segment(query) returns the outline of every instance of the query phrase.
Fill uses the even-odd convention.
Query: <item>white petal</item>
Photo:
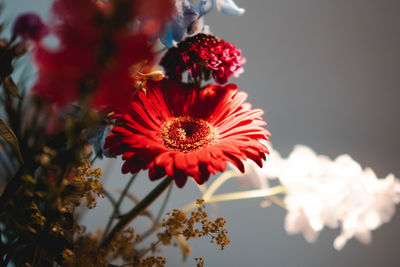
[[[223,14],[230,15],[242,15],[245,11],[245,9],[239,7],[232,1],[234,0],[217,0],[216,5],[219,12]]]

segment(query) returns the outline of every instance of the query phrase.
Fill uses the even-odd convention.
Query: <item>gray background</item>
[[[222,15],[215,11],[206,17],[206,22],[217,36],[238,45],[246,58],[245,71],[240,78],[232,80],[249,93],[249,101],[256,107],[263,108],[274,146],[286,156],[296,143],[309,145],[319,153],[334,157],[342,153],[348,153],[363,165],[372,167],[381,178],[391,172],[400,177],[399,136],[400,132],[398,102],[400,95],[400,0],[236,0],[237,4],[247,10],[242,17],[230,17]],[[333,249],[332,243],[339,230],[324,229],[315,244],[309,244],[300,235],[290,236],[285,233],[283,226],[285,211],[277,207],[259,208],[260,199],[219,204],[218,214],[226,218],[232,244],[222,252],[204,239],[191,242],[194,257],[203,256],[207,266],[400,266],[400,212],[396,213],[392,221],[373,232],[373,243],[368,247],[353,239],[339,253]],[[11,19],[17,12],[31,10],[45,14],[50,0],[8,0],[5,15]],[[179,208],[200,195],[192,182],[182,190],[174,189],[167,209]],[[104,226],[104,219],[111,212],[107,201],[102,201],[94,213],[84,218],[89,227]],[[104,171],[111,174],[105,185],[110,188],[122,187],[127,178],[120,175],[118,163]],[[154,185],[143,175],[134,185],[132,192],[141,197]],[[168,257],[169,266],[181,266],[181,259],[177,248],[164,249],[162,254]],[[140,219],[137,229],[142,232],[148,224],[146,219]],[[236,183],[228,183],[221,192],[238,189]],[[186,266],[196,266],[190,258]],[[125,202],[125,209],[132,205]]]

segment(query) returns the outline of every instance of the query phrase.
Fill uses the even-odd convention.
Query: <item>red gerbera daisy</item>
[[[200,34],[190,37],[179,43],[177,47],[170,48],[163,58],[160,63],[165,69],[167,74],[174,79],[181,80],[182,73],[187,70],[189,70],[191,75],[194,79],[201,78],[209,79],[210,73],[211,73],[215,81],[220,84],[225,84],[231,75],[238,77],[243,71],[242,65],[245,63],[245,59],[241,55],[241,51],[233,44],[217,38],[213,35]]]
[[[215,174],[219,171],[224,171],[226,167],[226,161],[233,163],[240,171],[244,172],[243,161],[249,158],[261,166],[268,149],[260,143],[259,139],[268,140],[269,132],[260,126],[267,124],[261,118],[263,111],[259,109],[252,109],[250,104],[244,102],[247,97],[246,93],[237,91],[237,85],[231,84],[224,87],[216,85],[209,85],[204,88],[192,88],[188,90],[183,83],[165,79],[159,82],[149,82],[147,93],[139,92],[136,99],[132,102],[130,111],[125,114],[116,114],[117,125],[106,139],[105,148],[110,149],[112,153],[123,156],[125,162],[122,168],[123,173],[135,173],[142,169],[149,169],[149,176],[151,180],[158,180],[166,175],[173,179],[178,187],[183,187],[187,180],[187,176],[192,176],[197,183],[202,184],[208,180],[210,173]]]

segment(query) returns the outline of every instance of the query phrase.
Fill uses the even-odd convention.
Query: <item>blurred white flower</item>
[[[277,151],[271,149],[271,153],[262,169],[255,165],[247,162],[246,167],[249,171],[244,175],[248,176],[253,185],[259,187],[268,187],[268,179],[278,178],[287,191],[284,202],[288,211],[285,221],[285,229],[290,234],[302,233],[307,241],[314,242],[325,225],[332,228],[341,227],[341,234],[334,240],[334,247],[338,250],[342,249],[348,240],[355,237],[363,243],[370,243],[371,239],[370,231],[389,221],[395,212],[395,205],[400,202],[400,181],[390,174],[385,178],[379,180],[374,172],[367,167],[364,171],[359,164],[347,155],[341,155],[333,161],[327,157],[318,155],[308,147],[297,145],[287,159],[282,159]]]

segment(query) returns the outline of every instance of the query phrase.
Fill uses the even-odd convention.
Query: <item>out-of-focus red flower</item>
[[[140,92],[132,103],[129,112],[116,114],[117,125],[106,139],[105,147],[115,154],[122,155],[125,162],[122,168],[123,173],[135,173],[142,169],[149,169],[149,176],[151,180],[158,180],[166,175],[173,179],[178,187],[184,187],[188,176],[192,176],[197,183],[202,184],[208,180],[210,173],[215,174],[219,171],[225,171],[227,161],[232,163],[244,173],[243,161],[249,158],[261,166],[268,149],[258,141],[261,139],[268,140],[269,132],[260,126],[267,124],[262,120],[263,111],[259,109],[251,109],[251,105],[245,102],[247,94],[239,91],[236,85],[230,84],[224,87],[216,85],[209,85],[203,88],[185,88],[186,85],[176,81],[165,79],[159,82],[148,82],[147,94]]]
[[[192,37],[187,38],[176,47],[170,48],[160,63],[165,69],[167,74],[174,79],[181,80],[183,71],[190,70],[190,75],[194,78],[203,78],[208,79],[210,71],[215,81],[220,84],[225,84],[231,75],[237,77],[244,71],[241,65],[245,63],[245,59],[241,56],[241,52],[235,45],[218,38],[212,35],[199,34]]]
[[[170,18],[176,1],[174,0],[143,0],[141,1],[133,1],[132,12],[133,10],[134,16],[143,17],[154,17],[160,19]]]
[[[140,1],[133,1],[133,16],[140,18],[141,30],[154,37],[159,34],[166,22],[172,19],[175,10],[174,8],[176,0],[144,0]]]
[[[42,22],[39,16],[33,13],[26,13],[19,16],[14,23],[12,31],[14,38],[18,36],[22,37],[24,39],[30,39],[35,41],[39,41],[45,36],[49,33],[47,26]]]
[[[145,60],[151,62],[153,55],[149,42],[149,38],[145,33],[131,29],[128,24],[135,18],[127,18],[124,25],[120,25],[121,22],[114,13],[121,1],[112,1],[107,6],[101,5],[91,0],[57,0],[52,7],[54,18],[57,22],[54,26],[54,33],[59,40],[59,45],[57,49],[52,49],[41,44],[37,44],[34,51],[34,59],[38,69],[39,76],[32,90],[39,96],[46,98],[60,106],[89,95],[92,106],[99,108],[114,108],[127,105],[134,93],[134,81],[130,72],[131,66]]]

